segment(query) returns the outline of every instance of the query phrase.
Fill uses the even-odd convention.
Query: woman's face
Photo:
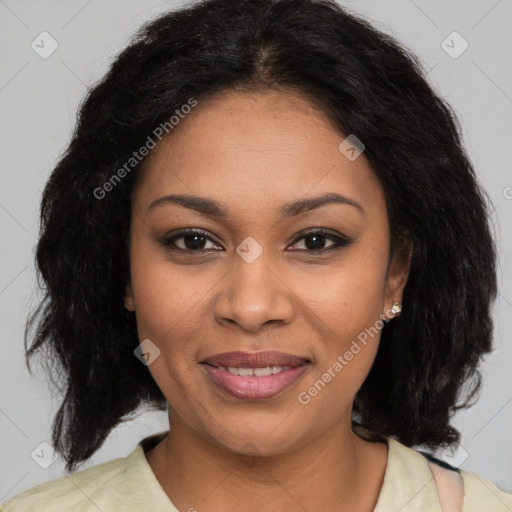
[[[170,404],[170,422],[229,450],[267,455],[285,453],[339,427],[350,430],[353,399],[369,372],[376,355],[383,315],[388,319],[393,302],[401,300],[407,274],[406,257],[397,252],[386,276],[389,251],[389,228],[383,189],[363,153],[343,152],[338,147],[344,139],[303,97],[294,94],[274,91],[265,93],[231,93],[200,102],[150,154],[133,196],[130,247],[131,281],[126,290],[125,307],[136,312],[139,337],[149,355],[149,370]],[[338,194],[341,201],[317,201],[319,197]],[[161,198],[174,195],[190,198],[179,202]],[[279,358],[268,351],[296,356]],[[219,357],[213,356],[234,352],[249,353]],[[195,229],[202,233],[178,233]]]

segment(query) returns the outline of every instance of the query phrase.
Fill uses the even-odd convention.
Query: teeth
[[[243,376],[254,376],[261,377],[273,375],[281,372],[284,370],[288,370],[292,368],[291,366],[276,366],[261,368],[247,368],[227,367],[219,366],[218,369],[227,371],[234,375]]]
[[[265,367],[267,368],[255,368],[254,371],[254,375],[258,377],[265,376],[269,376],[273,373],[271,373],[271,368],[269,367]]]

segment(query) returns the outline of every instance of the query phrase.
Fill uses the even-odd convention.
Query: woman
[[[129,455],[35,487],[4,504],[3,511],[222,511],[247,510],[370,511],[511,510],[512,497],[484,478],[450,466],[412,446],[447,447],[461,440],[450,420],[455,409],[468,405],[480,386],[479,361],[492,350],[491,304],[496,294],[495,251],[488,224],[486,202],[463,148],[456,120],[448,106],[430,89],[414,57],[396,42],[328,0],[210,0],[161,16],[143,28],[82,105],[76,131],[67,152],[52,173],[43,195],[37,264],[48,293],[28,322],[27,357],[43,351],[66,378],[66,394],[54,422],[53,441],[70,471],[90,457],[113,429],[143,403],[168,409],[170,430],[145,439]]]

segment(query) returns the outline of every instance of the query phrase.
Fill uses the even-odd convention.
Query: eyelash
[[[350,238],[342,235],[336,235],[322,228],[316,228],[303,233],[291,244],[292,246],[311,235],[321,235],[325,238],[335,242],[335,244],[327,248],[314,250],[302,249],[296,249],[293,251],[305,252],[315,254],[323,254],[349,246],[354,240]],[[216,251],[221,251],[218,249],[203,249],[193,250],[176,247],[175,241],[189,235],[200,235],[215,244],[220,245],[206,231],[196,228],[182,230],[170,236],[164,237],[158,241],[164,246],[170,250],[186,253],[196,253],[203,254]]]

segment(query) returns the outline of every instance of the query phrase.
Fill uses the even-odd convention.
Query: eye
[[[159,241],[161,244],[169,249],[187,252],[205,252],[211,250],[212,248],[204,247],[208,242],[216,244],[212,237],[205,231],[195,228],[193,229],[183,230],[171,236],[165,237]],[[178,244],[177,241],[181,241]],[[218,249],[212,249],[214,250],[220,250]]]
[[[336,235],[325,230],[325,229],[318,228],[303,234],[291,247],[296,247],[302,244],[306,249],[291,249],[294,251],[304,251],[316,253],[324,253],[344,247],[345,247],[351,244],[353,240],[343,235]],[[335,242],[326,248],[324,246],[327,240]],[[303,239],[305,242],[301,242]]]

